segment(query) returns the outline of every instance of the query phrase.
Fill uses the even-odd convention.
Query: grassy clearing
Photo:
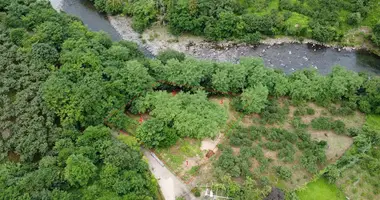
[[[156,149],[157,154],[173,172],[179,176],[182,176],[186,171],[191,169],[191,167],[196,166],[198,161],[203,157],[203,152],[200,150],[201,142],[200,140],[191,139],[185,138],[187,139],[181,139],[173,146],[169,148],[161,149]]]
[[[380,115],[368,115],[366,118],[366,125],[370,128],[376,130],[380,130]]]
[[[338,189],[336,185],[330,184],[327,180],[323,178],[319,178],[317,181],[309,183],[304,190],[298,191],[297,190],[297,194],[300,200],[344,200],[346,199],[344,193]]]

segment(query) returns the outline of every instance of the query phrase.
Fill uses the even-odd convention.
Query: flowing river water
[[[196,45],[189,47],[180,47],[176,49],[184,52],[191,56],[203,59],[208,59],[220,61],[227,61],[236,62],[240,56],[252,56],[261,57],[264,61],[267,67],[282,69],[285,73],[290,73],[296,70],[311,67],[319,70],[322,74],[326,74],[330,72],[332,67],[336,65],[340,65],[346,67],[347,69],[359,72],[366,72],[380,74],[380,57],[367,52],[358,50],[350,51],[338,48],[329,48],[318,45],[310,44],[304,44],[287,43],[283,44],[250,46],[242,45],[228,46],[226,49],[216,45]],[[151,57],[157,53],[157,49],[166,49],[158,43],[151,43],[150,47],[146,44],[142,44],[140,39],[136,36],[130,37],[131,34],[137,35],[132,32],[129,25],[119,21],[119,26],[115,27],[115,21],[111,24],[107,17],[98,13],[90,3],[86,0],[50,0],[54,8],[75,16],[77,17],[93,31],[103,31],[108,33],[114,41],[125,39],[129,39],[138,43],[141,49],[146,55]]]

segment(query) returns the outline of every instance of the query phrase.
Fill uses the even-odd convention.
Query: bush
[[[312,128],[318,130],[328,130],[332,129],[333,126],[332,119],[327,117],[318,117],[320,118],[316,118],[311,121]]]
[[[200,197],[201,196],[201,192],[200,192],[199,188],[196,187],[192,189],[191,192],[194,193],[195,198],[196,197]]]
[[[262,123],[266,123],[273,124],[279,122],[284,122],[288,113],[289,113],[289,109],[286,107],[281,107],[276,100],[270,100],[268,106],[264,108],[260,115],[262,120]]]
[[[44,43],[37,43],[32,45],[32,56],[37,60],[51,64],[55,64],[57,62],[59,55],[58,51],[55,48],[48,44]]]
[[[279,166],[275,168],[277,176],[278,176],[282,179],[285,180],[289,180],[292,176],[292,172],[287,167],[281,166]]]
[[[26,30],[22,28],[14,28],[16,29],[11,29],[10,32],[10,38],[13,43],[17,45],[21,45],[23,40],[25,39],[25,37],[27,34]]]
[[[376,24],[373,28],[372,33],[373,31],[372,37],[372,41],[378,46],[380,46],[380,23]]]
[[[312,120],[311,124],[313,128],[313,129],[320,130],[332,130],[337,133],[340,134],[342,134],[346,132],[345,123],[339,120],[333,121],[333,119],[332,118],[324,117],[320,117]]]
[[[345,133],[346,131],[345,125],[344,122],[340,121],[341,120],[336,120],[333,124],[333,129],[336,133],[341,134]]]
[[[137,125],[137,122],[134,120],[130,118],[121,111],[117,109],[113,109],[109,114],[108,116],[107,123],[109,123],[109,126],[113,128],[115,128],[119,130],[123,130],[127,131],[130,127]]]
[[[345,116],[354,114],[355,109],[356,107],[353,108],[348,105],[343,105],[342,103],[342,106],[338,108],[337,108],[334,106],[330,106],[328,110],[329,110],[329,111],[332,115],[341,116]]]
[[[315,29],[314,28],[312,34],[312,38],[318,41],[323,43],[332,41],[336,35],[336,31],[335,29],[331,27],[326,27],[318,25]]]
[[[164,50],[166,51],[162,51],[157,55],[157,59],[161,61],[164,64],[166,64],[168,60],[173,59],[175,59],[181,62],[182,61],[185,59],[185,54],[174,50]]]
[[[252,44],[255,45],[260,43],[261,38],[261,34],[258,32],[254,32],[256,33],[252,33],[244,35],[244,39],[243,37],[242,41],[248,44]]]
[[[355,26],[361,23],[362,19],[360,12],[356,12],[354,13],[350,13],[352,14],[348,15],[347,22],[349,24]]]
[[[306,111],[307,114],[310,115],[314,115],[315,114],[315,110],[311,108],[307,108]]]

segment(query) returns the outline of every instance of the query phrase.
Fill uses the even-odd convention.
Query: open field
[[[329,184],[327,180],[323,178],[321,178],[313,182],[309,183],[305,189],[297,192],[297,194],[300,200],[344,200],[346,199],[344,194],[334,185],[333,184]]]

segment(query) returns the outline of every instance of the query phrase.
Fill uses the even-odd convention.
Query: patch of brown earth
[[[316,131],[312,130],[314,131],[309,131],[311,135],[312,138],[318,141],[319,141],[323,140],[327,142],[326,155],[328,163],[332,163],[339,159],[347,150],[352,144],[353,143],[353,139],[347,136],[343,135],[338,135],[331,131]]]

